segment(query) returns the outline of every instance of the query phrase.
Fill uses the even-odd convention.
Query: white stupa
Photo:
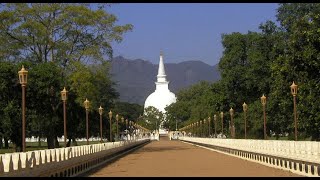
[[[156,85],[156,89],[153,93],[148,96],[145,102],[144,108],[146,108],[150,106],[152,106],[156,108],[163,113],[165,113],[165,107],[171,104],[176,102],[176,98],[175,94],[170,91],[168,87],[169,81],[166,80],[166,75],[163,60],[163,55],[161,51],[160,53],[160,58],[158,72]],[[162,124],[160,126],[159,133],[162,134],[168,133],[162,128]]]

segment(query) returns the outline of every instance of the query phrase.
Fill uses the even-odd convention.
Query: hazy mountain
[[[143,105],[148,95],[155,91],[155,83],[158,70],[158,64],[152,64],[151,62],[140,59],[132,60],[126,59],[121,56],[117,56],[111,60],[111,68],[112,80],[117,83],[116,89],[120,94],[120,101],[124,102],[135,103]],[[216,81],[220,79],[220,74],[218,71],[218,65],[211,66],[200,61],[185,61],[180,63],[165,63],[165,68],[167,79],[170,83],[169,84],[169,88],[173,93],[177,94],[178,91],[193,84],[197,83],[202,80],[212,82]]]

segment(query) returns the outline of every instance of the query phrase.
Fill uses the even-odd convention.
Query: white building
[[[166,80],[166,76],[165,69],[163,61],[163,55],[161,51],[160,56],[159,66],[158,69],[157,82],[155,82],[156,86],[156,90],[151,94],[148,96],[145,102],[144,108],[146,108],[150,106],[152,106],[156,108],[163,113],[165,113],[165,107],[171,104],[176,102],[176,98],[175,94],[170,91],[168,87],[169,81]],[[159,133],[162,134],[166,133],[162,127],[162,125],[160,125]]]

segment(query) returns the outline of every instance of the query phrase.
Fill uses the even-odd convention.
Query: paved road
[[[121,158],[106,166],[94,171],[91,171],[89,177],[277,177],[282,176],[286,177],[291,176],[300,176],[290,172],[266,166],[227,155],[178,141],[170,141],[163,138],[159,141],[154,141],[135,151]]]

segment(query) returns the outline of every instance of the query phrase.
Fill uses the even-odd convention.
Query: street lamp
[[[177,117],[176,120],[176,126],[175,131],[177,131]]]
[[[66,104],[67,96],[67,92],[65,88],[64,86],[64,88],[61,92],[61,98],[63,102],[63,108],[64,116],[63,114],[64,120],[64,147],[66,147],[67,132],[66,119]]]
[[[200,120],[200,137],[202,137],[202,120]]]
[[[222,125],[222,132],[221,130],[223,136],[223,112],[220,113],[220,114]]]
[[[110,110],[108,114],[109,115],[110,129],[110,142],[112,142],[112,111]]]
[[[124,117],[121,117],[121,122],[123,125],[124,121]],[[122,133],[122,138],[124,135],[122,131]]]
[[[116,140],[117,142],[119,137],[118,136],[118,126],[119,116],[120,115],[116,114],[116,123],[117,129]]]
[[[132,139],[132,121],[130,119],[129,124],[129,128],[130,140]]]
[[[208,135],[210,138],[210,125],[211,117],[209,115],[208,120]]]
[[[102,143],[103,142],[102,139],[102,122],[103,108],[102,109],[101,104],[99,108],[100,120],[100,142]]]
[[[234,112],[233,108],[231,107],[229,111],[230,112],[231,120],[231,137],[234,138],[235,138],[235,129],[233,120]]]
[[[203,130],[204,128],[203,132],[203,136],[206,137],[206,119],[204,119],[203,122]]]
[[[294,108],[294,116],[295,132],[295,141],[297,141],[297,112],[296,103],[297,87],[298,87],[294,82],[294,80],[291,86],[290,85],[291,91],[292,96],[293,94]]]
[[[266,100],[266,95],[265,97],[263,93],[263,96],[261,98],[261,102],[263,106],[263,110],[264,122],[264,139],[268,138],[267,137],[266,132],[266,114],[265,110]]]
[[[244,102],[242,106],[243,106],[244,116],[244,124],[245,136],[245,140],[246,138],[246,126],[247,128],[246,121],[246,113],[248,109],[248,107],[246,103]]]
[[[27,84],[27,77],[28,71],[26,70],[25,69],[23,65],[20,71],[18,73],[19,77],[19,81],[21,85],[22,89],[22,152],[25,152],[26,150],[25,133],[26,122],[25,115],[25,88]]]
[[[126,138],[128,141],[128,119],[125,120],[126,124]]]
[[[217,126],[216,121],[217,123],[217,117],[215,113],[214,117],[214,121],[215,125],[214,124],[215,130],[215,138],[216,136],[216,132]]]
[[[197,136],[200,137],[199,125],[199,121],[196,122],[196,128],[197,126],[196,130],[197,128]]]
[[[89,133],[88,128],[89,130],[88,126],[89,126],[88,122],[88,118],[89,104],[89,100],[88,102],[87,97],[85,101],[84,100],[84,104],[86,111],[86,131],[87,145],[89,145]]]

